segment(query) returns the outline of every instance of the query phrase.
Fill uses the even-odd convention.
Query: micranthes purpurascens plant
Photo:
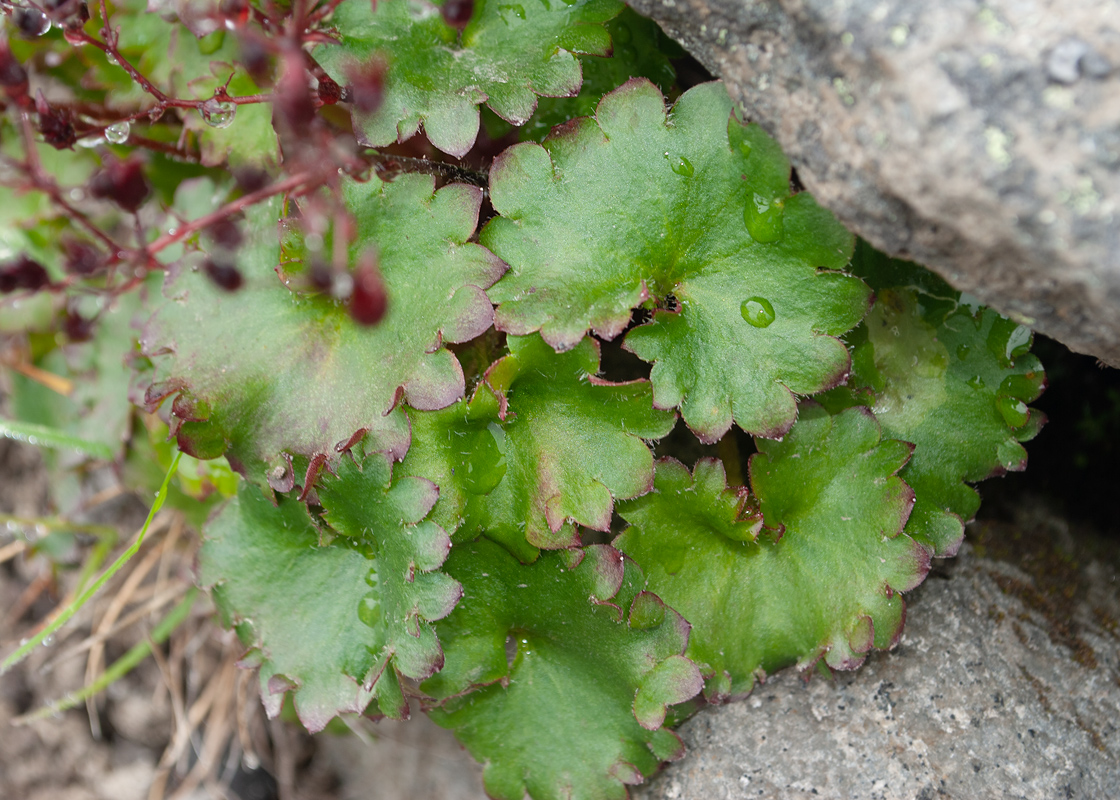
[[[701,705],[741,697],[780,667],[851,669],[900,637],[907,593],[922,581],[933,557],[953,556],[980,501],[970,483],[1026,465],[1023,446],[1044,420],[1027,406],[1045,386],[1028,329],[979,306],[922,268],[875,253],[800,189],[780,148],[716,82],[678,85],[679,47],[616,0],[377,0],[153,0],[1,0],[6,36],[0,47],[0,254],[1,326],[23,344],[9,435],[71,436],[124,463],[170,438],[186,456],[178,480],[202,493],[231,467],[242,479],[206,523],[198,578],[243,641],[270,714],[290,695],[302,724],[314,732],[342,713],[407,717],[411,698],[485,764],[486,791],[498,798],[617,798],[684,750],[671,727]],[[68,398],[50,394],[50,374],[74,380]]]

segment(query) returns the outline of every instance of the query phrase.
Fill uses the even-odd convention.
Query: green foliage
[[[731,104],[721,84],[694,87],[677,101],[669,125],[661,93],[649,82],[634,80],[602,99],[594,119],[581,119],[543,143],[515,145],[498,158],[491,172],[492,203],[499,215],[483,229],[481,241],[511,265],[509,272],[492,288],[497,328],[520,335],[537,330],[556,349],[572,348],[588,330],[612,339],[627,327],[633,309],[652,300],[659,308],[651,322],[630,332],[625,346],[654,366],[651,378],[658,408],[680,408],[683,418],[704,442],[716,441],[735,423],[749,432],[774,436],[787,430],[797,415],[794,393],[809,394],[835,386],[849,370],[849,353],[835,337],[855,326],[866,311],[869,293],[865,284],[839,272],[820,272],[818,268],[842,269],[851,254],[851,236],[805,193],[789,196],[789,164],[760,128],[729,121]],[[770,204],[765,235],[744,220],[762,196]]]
[[[376,567],[365,578],[372,588],[362,599],[358,617],[373,628],[380,646],[374,680],[382,712],[399,719],[408,715],[399,679],[394,674],[417,680],[429,677],[443,666],[443,654],[433,631],[426,623],[443,618],[451,612],[463,592],[460,584],[438,571],[452,545],[444,529],[426,519],[439,491],[434,484],[419,478],[405,478],[391,484],[391,464],[380,452],[367,456],[360,468],[355,460],[343,459],[337,476],[324,478],[317,491],[325,508],[324,517],[333,529],[359,547],[373,553]],[[385,672],[387,663],[393,671]]]
[[[671,95],[677,76],[671,60],[684,56],[684,51],[651,20],[642,17],[628,7],[604,26],[611,38],[613,57],[580,56],[583,79],[578,96],[557,98],[543,97],[539,99],[536,113],[517,131],[522,140],[542,141],[556,126],[578,117],[593,116],[600,98],[633,77],[643,77],[653,82],[665,95]]]
[[[432,716],[438,724],[454,729],[471,753],[485,765],[484,782],[491,797],[519,800],[527,793],[542,800],[572,797],[625,798],[624,784],[638,783],[656,769],[660,761],[683,750],[678,738],[663,727],[666,706],[687,700],[700,691],[702,680],[697,666],[682,656],[688,641],[688,623],[643,588],[642,570],[611,547],[602,545],[543,555],[532,565],[522,565],[497,546],[483,539],[454,549],[446,570],[464,584],[464,600],[439,627],[441,638],[449,643],[445,668],[422,687],[446,703]]]
[[[498,798],[619,798],[684,749],[669,727],[699,706],[747,694],[761,676],[790,664],[850,669],[899,639],[907,593],[924,579],[931,557],[953,555],[980,501],[971,483],[1026,465],[1023,446],[1044,420],[1028,407],[1046,384],[1027,329],[971,302],[923,268],[873,252],[791,182],[790,163],[760,127],[738,121],[722,84],[678,85],[679,46],[615,0],[520,0],[511,3],[344,0],[335,4],[225,4],[202,15],[191,3],[123,1],[89,24],[53,8],[52,31],[0,46],[5,111],[0,130],[0,327],[13,342],[15,420],[0,421],[0,434],[32,436],[119,462],[128,481],[203,518],[226,497],[205,526],[199,578],[246,647],[270,715],[291,695],[300,721],[318,731],[342,713],[406,716],[413,698],[484,763],[487,792]],[[683,460],[696,439],[736,453],[734,424],[755,439],[747,486],[730,485],[721,461],[654,460],[651,444]],[[671,434],[679,414],[690,430]]]
[[[375,568],[371,556],[343,543],[325,544],[303,505],[294,499],[282,499],[276,506],[253,485],[245,482],[238,494],[207,527],[207,539],[200,555],[200,582],[209,589],[227,625],[232,625],[248,649],[242,663],[259,669],[261,696],[271,716],[279,713],[284,692],[292,690],[300,720],[315,732],[341,711],[362,712],[375,696],[371,688],[361,684],[377,665],[378,630],[362,623],[359,612],[371,587],[368,580]]]
[[[821,399],[833,407],[857,403],[872,407],[887,436],[914,443],[916,452],[901,474],[918,498],[905,530],[938,556],[955,555],[964,536],[963,524],[974,516],[980,505],[979,495],[967,483],[1026,468],[1026,453],[1020,443],[1034,437],[1046,419],[1025,405],[1040,395],[1046,383],[1040,362],[1029,354],[1031,331],[986,309],[963,305],[960,295],[939,281],[923,280],[915,286],[909,284],[923,274],[914,265],[886,258],[863,245],[853,267],[867,276],[877,294],[877,303],[859,330],[850,339],[853,345],[853,371],[848,386]]]
[[[760,453],[752,457],[750,471],[754,497],[727,488],[721,463],[701,460],[692,475],[676,460],[660,461],[654,493],[623,505],[619,513],[632,524],[615,545],[646,567],[649,588],[694,624],[688,656],[705,665],[708,674],[707,695],[713,699],[746,694],[757,677],[798,661],[807,666],[822,657],[829,666],[847,670],[859,665],[871,647],[888,648],[900,634],[904,607],[900,594],[920,583],[929,567],[929,553],[901,531],[913,502],[913,493],[896,474],[910,456],[910,447],[897,440],[882,440],[876,420],[864,410],[849,410],[832,417],[819,406],[803,405],[799,420],[781,442],[760,441]]]
[[[628,499],[648,492],[653,482],[653,458],[643,439],[659,439],[672,430],[675,416],[653,408],[649,382],[612,383],[595,378],[599,365],[598,345],[588,338],[573,350],[559,355],[535,336],[508,339],[509,354],[490,367],[470,403],[462,403],[423,426],[436,425],[438,430],[417,441],[404,465],[405,471],[429,477],[445,489],[448,504],[461,508],[464,535],[483,534],[505,545],[523,561],[532,561],[540,547],[552,549],[580,545],[572,522],[597,531],[609,531],[614,499]]]
[[[250,479],[289,490],[315,455],[334,454],[359,431],[369,431],[382,449],[399,457],[408,447],[407,419],[394,407],[402,398],[415,408],[442,408],[463,395],[464,377],[457,359],[442,343],[470,340],[490,327],[492,311],[484,290],[500,275],[502,264],[480,246],[467,242],[475,227],[481,195],[477,189],[457,184],[435,191],[430,177],[405,175],[394,183],[346,181],[345,204],[353,210],[361,242],[375,242],[390,308],[376,327],[359,325],[332,296],[309,285],[305,270],[277,271],[282,245],[277,239],[278,200],[252,207],[247,220],[247,239],[238,254],[245,283],[236,293],[215,286],[201,270],[184,265],[166,286],[167,300],[148,324],[141,343],[156,365],[148,400],[155,405],[175,393],[172,412],[181,422],[176,435],[182,450],[205,459],[228,453]],[[289,240],[284,256],[311,259],[305,242]]]
[[[537,95],[566,96],[578,93],[581,83],[580,63],[574,54],[608,55],[612,41],[602,25],[625,7],[617,0],[520,0],[516,3],[478,2],[470,22],[461,32],[444,21],[436,7],[413,0],[382,0],[374,5],[366,0],[344,0],[333,14],[342,46],[328,49],[321,57],[338,80],[345,80],[345,68],[382,57],[387,63],[384,100],[374,113],[355,113],[355,125],[361,143],[376,147],[411,138],[422,126],[433,146],[456,157],[466,154],[474,143],[479,127],[478,105],[484,102],[500,117],[516,126],[526,123],[537,106]]]

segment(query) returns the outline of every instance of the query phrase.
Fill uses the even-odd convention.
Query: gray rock
[[[1120,0],[769,0],[633,0],[634,8],[656,19],[709,69],[726,80],[742,115],[761,124],[781,141],[806,187],[853,229],[883,250],[927,264],[955,284],[1017,320],[1114,365],[1120,365],[1120,69]]]
[[[1019,534],[1001,530],[1002,546],[1027,560],[1031,572],[977,555],[967,544],[959,558],[935,571],[912,596],[906,631],[895,652],[875,655],[858,672],[838,674],[832,682],[815,675],[806,685],[801,675],[788,670],[766,681],[744,702],[705,710],[681,727],[690,753],[636,795],[645,800],[716,800],[721,798],[914,800],[1012,798],[1038,799],[1120,797],[1120,645],[1117,638],[1118,570],[1090,557],[1079,563],[1065,551],[1016,538]],[[1063,535],[1060,525],[1039,528],[1040,538]]]

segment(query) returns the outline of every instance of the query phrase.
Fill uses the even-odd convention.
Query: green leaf
[[[583,76],[583,82],[577,97],[541,98],[531,119],[518,130],[521,140],[542,141],[555,126],[581,116],[592,116],[602,97],[633,77],[644,77],[653,82],[667,96],[676,82],[676,72],[670,60],[686,54],[677,43],[665,35],[653,20],[640,16],[628,7],[605,25],[612,42],[612,51],[609,56],[583,56],[579,58]]]
[[[408,476],[391,483],[392,463],[383,455],[375,452],[365,457],[361,467],[353,460],[343,458],[336,476],[325,476],[318,488],[319,500],[325,509],[324,517],[334,530],[375,554],[375,567],[367,579],[372,588],[363,596],[359,617],[374,628],[376,641],[381,644],[376,660],[380,670],[390,663],[399,676],[415,679],[430,678],[443,664],[443,653],[433,630],[427,623],[448,616],[463,592],[460,584],[439,571],[452,545],[444,529],[425,519],[439,492],[430,481]],[[396,717],[407,716],[407,705],[393,706],[382,692],[379,680],[375,685],[382,711]],[[391,680],[389,686],[399,685],[399,680]]]
[[[849,371],[849,355],[837,336],[852,328],[866,312],[870,292],[859,279],[818,268],[839,269],[847,265],[853,238],[805,193],[789,196],[789,165],[773,141],[756,126],[744,126],[731,117],[731,103],[722,84],[698,85],[678,99],[669,120],[660,91],[648,81],[633,80],[602,99],[595,119],[576,120],[539,145],[525,143],[512,147],[497,159],[491,171],[491,200],[500,215],[483,228],[481,240],[510,265],[510,271],[491,290],[498,328],[518,335],[538,331],[558,351],[575,346],[589,328],[604,338],[615,338],[630,322],[632,310],[653,297],[660,308],[651,322],[630,332],[625,347],[651,363],[655,405],[660,408],[679,407],[687,424],[705,443],[719,439],[734,421],[749,432],[779,437],[796,419],[795,394],[811,394],[837,385]]]
[[[485,540],[455,547],[444,569],[464,584],[464,596],[458,608],[436,627],[447,647],[445,668],[421,687],[445,703],[430,713],[438,724],[452,729],[476,759],[484,764],[484,785],[490,797],[521,800],[527,791],[534,800],[627,797],[625,785],[641,782],[663,759],[683,754],[681,742],[663,724],[667,706],[682,702],[698,693],[703,683],[697,666],[682,656],[688,641],[688,626],[677,612],[665,608],[660,623],[631,624],[636,609],[658,601],[643,590],[642,570],[609,546],[597,545],[578,550],[544,554],[532,565],[522,565],[501,548]]]
[[[492,309],[485,291],[501,273],[502,263],[480,245],[466,242],[474,232],[482,192],[457,183],[435,191],[432,177],[407,174],[393,183],[345,181],[342,193],[357,222],[357,248],[377,247],[388,298],[389,310],[377,326],[361,326],[328,295],[313,290],[300,272],[301,264],[286,263],[279,277],[280,250],[277,238],[278,200],[251,208],[243,227],[247,240],[237,254],[245,285],[235,292],[224,292],[186,261],[164,287],[168,299],[149,322],[142,340],[145,353],[152,356],[156,375],[146,397],[150,406],[177,392],[171,411],[181,422],[177,432],[181,448],[193,455],[210,458],[227,452],[232,464],[256,482],[268,476],[275,489],[289,490],[297,478],[292,472],[315,460],[332,459],[362,430],[379,440],[378,448],[401,458],[408,445],[407,419],[396,409],[399,399],[424,410],[449,406],[464,394],[464,377],[457,359],[442,343],[468,341],[491,327]]]
[[[312,732],[320,730],[338,713],[363,712],[374,698],[375,689],[362,685],[372,671],[377,677],[378,654],[384,644],[377,629],[363,624],[359,615],[371,587],[367,580],[376,573],[373,558],[344,543],[320,544],[321,535],[302,504],[289,497],[279,497],[277,506],[264,497],[258,488],[244,481],[238,494],[207,526],[200,556],[200,583],[209,588],[226,624],[234,626],[242,642],[251,649],[241,661],[245,666],[259,666],[261,696],[270,718],[279,714],[284,692],[292,691],[299,719]]]
[[[469,500],[476,495],[489,493],[503,478],[506,471],[506,462],[498,443],[504,439],[495,404],[489,392],[482,402],[472,403],[463,400],[445,409],[427,412],[407,410],[411,423],[412,441],[409,451],[401,463],[398,474],[423,477],[439,487],[439,496],[431,515],[431,520],[453,534],[456,541],[476,538],[478,526],[465,526]],[[527,560],[531,560],[536,551],[525,546]]]
[[[1042,414],[1027,407],[1045,388],[1045,375],[1038,360],[1029,353],[1031,332],[990,310],[962,305],[954,291],[921,278],[922,268],[891,260],[864,249],[853,266],[867,272],[877,292],[876,304],[863,326],[853,333],[853,371],[848,386],[832,392],[821,401],[833,409],[855,404],[871,406],[886,435],[915,444],[914,456],[900,475],[916,491],[916,504],[905,531],[930,549],[935,556],[954,556],[963,540],[965,522],[975,516],[981,498],[967,483],[1026,468],[1026,451],[1019,443],[1033,438],[1046,419]]]
[[[534,112],[538,96],[572,96],[580,89],[580,65],[574,53],[605,55],[610,51],[610,39],[601,24],[618,14],[624,6],[616,0],[576,0],[572,3],[541,0],[476,3],[473,18],[461,33],[444,22],[437,8],[414,0],[344,0],[334,12],[333,21],[338,28],[341,46],[318,50],[319,61],[342,83],[346,83],[348,66],[382,58],[387,64],[384,100],[374,114],[353,113],[360,142],[377,148],[415,136],[422,123],[432,145],[459,158],[472,148],[479,126],[478,104],[486,102],[503,120],[522,125]]]
[[[802,405],[800,418],[781,442],[761,441],[749,467],[755,499],[727,487],[721,462],[700,460],[693,474],[672,458],[659,461],[654,493],[619,505],[619,512],[631,525],[613,544],[644,567],[648,587],[693,624],[687,656],[707,668],[706,694],[713,702],[750,692],[757,677],[796,662],[804,668],[822,658],[832,668],[852,670],[872,647],[887,648],[897,641],[905,614],[901,593],[919,585],[929,568],[928,551],[902,532],[914,495],[897,474],[910,455],[908,444],[880,438],[879,425],[866,409],[850,409],[834,417],[815,404]],[[769,530],[760,529],[763,517]]]
[[[609,530],[614,500],[636,497],[650,490],[653,478],[653,457],[644,440],[662,438],[672,429],[676,415],[652,408],[649,382],[612,383],[598,379],[599,347],[589,338],[569,353],[557,354],[538,337],[509,337],[510,355],[493,364],[468,406],[465,402],[437,419],[418,423],[427,431],[433,424],[439,431],[417,440],[403,467],[405,473],[418,474],[437,482],[449,503],[464,519],[463,535],[482,533],[504,544],[522,560],[533,560],[539,548],[560,548],[579,544],[572,522],[600,531]]]

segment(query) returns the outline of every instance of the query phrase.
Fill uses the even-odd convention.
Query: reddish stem
[[[319,185],[326,181],[336,171],[333,167],[328,170],[308,170],[241,197],[204,216],[186,223],[176,229],[174,233],[165,234],[144,248],[143,254],[150,257],[161,250],[219,221],[261,201],[280,194],[288,193],[310,184]]]
[[[24,110],[20,115],[21,121],[21,130],[26,156],[26,161],[22,168],[31,182],[30,187],[47,194],[50,199],[67,213],[71,218],[110,248],[111,258],[115,258],[121,251],[120,246],[99,228],[84,214],[75,208],[63,197],[62,192],[51,176],[44,172],[38,156],[37,147],[29,114]]]

